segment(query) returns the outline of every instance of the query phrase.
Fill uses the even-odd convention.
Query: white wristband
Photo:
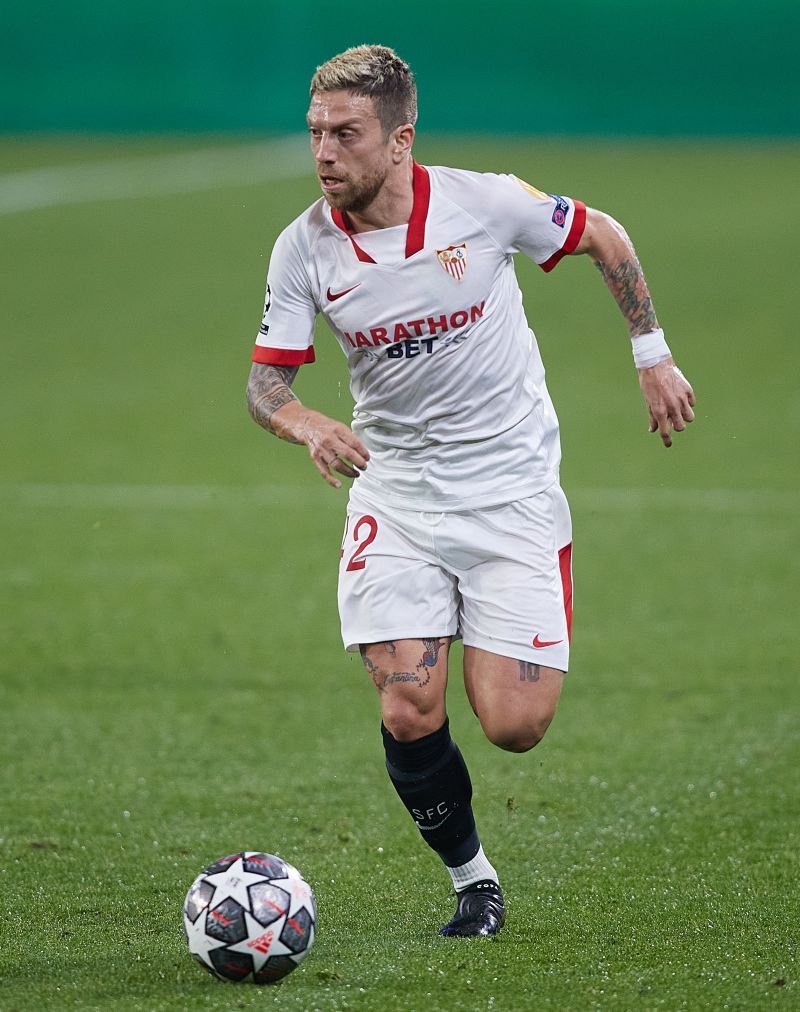
[[[631,338],[634,361],[637,368],[649,368],[670,357],[671,352],[665,340],[663,329],[659,328],[650,332]]]

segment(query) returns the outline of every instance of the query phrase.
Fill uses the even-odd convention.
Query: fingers
[[[356,470],[348,460],[336,455],[326,458],[312,454],[312,459],[319,472],[329,485],[335,488],[341,488],[341,482],[330,472],[334,471],[344,476],[351,478],[357,478],[361,470]]]
[[[341,488],[341,483],[333,472],[354,479],[366,468],[369,458],[369,452],[362,442],[346,425],[318,414],[313,420],[313,426],[309,425],[305,433],[309,453],[317,469],[328,484],[337,489]]]
[[[696,402],[692,388],[678,368],[671,362],[640,370],[640,383],[648,408],[649,423],[648,428],[651,433],[658,432],[664,446],[668,448],[672,445],[672,432],[685,431],[686,425],[695,419],[693,407]]]
[[[648,411],[649,419],[648,432],[653,433],[658,432],[662,441],[667,448],[672,445],[671,433],[673,425],[673,420],[666,402],[663,398],[654,399],[653,404],[648,396]]]
[[[668,418],[675,432],[676,431],[684,431],[685,427],[682,408],[679,404],[677,407],[671,405],[668,411]]]
[[[331,474],[329,465],[318,459],[312,454],[312,461],[323,478],[329,485],[336,489],[341,489],[341,482]]]
[[[357,478],[360,472],[353,467],[347,460],[337,456],[329,465],[329,467],[346,476],[352,478]]]
[[[339,451],[340,455],[351,462],[356,467],[363,471],[366,467],[369,459],[369,452],[362,442],[347,428],[342,435],[341,440],[345,447],[344,452]]]
[[[673,365],[672,370],[675,381],[674,391],[679,401],[681,419],[690,422],[694,420],[694,413],[692,409],[696,402],[696,400],[693,389],[677,366]]]
[[[672,444],[671,431],[671,423],[668,414],[664,413],[659,417],[657,427],[658,432],[665,447],[669,448]]]

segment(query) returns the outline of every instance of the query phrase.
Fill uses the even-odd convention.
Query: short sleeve
[[[263,316],[251,361],[263,364],[290,366],[297,366],[315,361],[313,342],[314,326],[318,310],[312,292],[299,241],[296,221],[280,234],[273,248],[268,272]]]
[[[508,253],[523,252],[536,262],[546,272],[551,271],[563,256],[574,252],[583,234],[586,218],[586,208],[582,202],[568,197],[545,193],[513,175],[488,175],[492,182],[492,198],[487,205],[489,219],[486,223],[488,230]]]

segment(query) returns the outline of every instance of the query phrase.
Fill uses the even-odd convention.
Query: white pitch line
[[[328,489],[323,484],[317,495],[305,487],[280,484],[253,487],[156,484],[89,484],[9,483],[0,485],[0,503],[15,504],[28,508],[127,509],[222,509],[226,511],[238,508],[260,506],[286,506],[294,509],[303,505],[315,505]]]
[[[307,140],[304,135],[291,135],[270,141],[229,147],[206,148],[168,154],[133,157],[32,169],[0,175],[0,216],[63,205],[209,191],[228,186],[247,186],[312,174],[313,168]]]
[[[739,489],[721,488],[699,489],[661,488],[655,487],[577,488],[571,492],[567,489],[568,499],[584,510],[627,511],[646,509],[662,509],[676,512],[749,513],[790,513],[800,515],[800,491],[767,489]]]
[[[317,485],[294,485],[277,483],[258,486],[143,484],[21,483],[0,483],[0,505],[29,508],[127,509],[232,509],[257,507],[326,508],[330,505],[345,505],[345,496],[329,489],[321,482]],[[567,489],[568,498],[574,507],[584,512],[598,511],[616,513],[650,510],[678,513],[712,513],[746,515],[765,514],[800,515],[800,492],[786,490],[641,488],[579,488]]]

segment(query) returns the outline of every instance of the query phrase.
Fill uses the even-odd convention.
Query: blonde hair
[[[343,90],[355,94],[370,97],[373,101],[376,113],[386,136],[398,126],[408,123],[415,124],[417,117],[417,100],[415,79],[410,68],[392,49],[384,46],[364,44],[347,49],[318,67],[311,80],[310,94]]]

